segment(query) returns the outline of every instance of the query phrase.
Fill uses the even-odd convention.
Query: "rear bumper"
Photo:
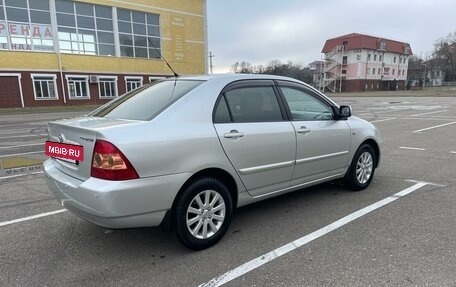
[[[128,228],[160,225],[165,215],[167,210],[171,209],[174,199],[182,185],[191,175],[186,173],[123,181],[109,181],[90,177],[84,181],[69,176],[56,168],[51,158],[44,162],[44,172],[49,187],[63,207],[64,207],[78,216],[98,225],[108,228]]]

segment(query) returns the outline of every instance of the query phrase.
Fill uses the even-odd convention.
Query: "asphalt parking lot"
[[[189,251],[180,245],[173,235],[158,228],[146,228],[122,230],[109,230],[96,226],[65,212],[49,191],[40,168],[16,172],[12,163],[11,172],[1,174],[0,182],[0,286],[312,286],[456,286],[456,104],[456,97],[339,97],[335,100],[340,104],[351,105],[355,115],[370,121],[380,129],[382,137],[382,162],[369,189],[359,192],[347,192],[337,183],[328,183],[238,209],[227,235],[214,247],[198,252]],[[39,161],[45,158],[42,152],[46,138],[45,122],[52,119],[71,117],[85,112],[70,112],[8,115],[0,115],[0,158],[23,157]]]

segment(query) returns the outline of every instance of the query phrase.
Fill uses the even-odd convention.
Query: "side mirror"
[[[338,118],[341,119],[345,119],[351,116],[352,114],[352,110],[350,106],[340,106],[339,109],[338,114]]]

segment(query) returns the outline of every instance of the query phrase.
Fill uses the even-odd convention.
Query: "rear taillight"
[[[136,171],[128,160],[116,146],[107,141],[101,140],[97,140],[95,144],[92,161],[91,174],[92,177],[109,180],[124,180],[135,179],[139,178],[139,177]]]

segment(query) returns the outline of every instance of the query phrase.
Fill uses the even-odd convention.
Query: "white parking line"
[[[8,176],[4,176],[0,177],[0,180],[14,178],[26,176],[31,175],[40,174],[44,172],[42,171],[38,171],[40,172],[35,172],[31,173],[23,174]]]
[[[0,158],[7,157],[18,156],[25,155],[34,154],[43,153],[46,151],[42,150],[44,151],[28,152],[22,153],[10,154],[0,155]]]
[[[372,123],[380,122],[392,120],[397,119],[395,118],[385,118],[387,119],[383,119],[370,121]]]
[[[421,113],[413,115],[411,115],[412,117],[425,115],[439,113],[445,112],[448,110],[441,110],[439,111],[435,111],[431,112]]]
[[[401,149],[412,150],[417,150],[424,151],[427,149],[423,148],[409,147],[398,147]]]
[[[456,154],[456,151],[451,151],[452,154]]]
[[[455,121],[453,122],[452,122],[444,124],[439,125],[426,128],[418,130],[413,131],[413,133],[417,133],[428,130],[437,128],[450,125],[455,124],[456,124],[456,121]]]
[[[213,279],[206,283],[199,285],[199,287],[209,287],[220,286],[233,280],[277,258],[302,246],[331,232],[365,215],[398,199],[419,189],[429,183],[417,182],[416,184],[382,200],[379,201],[348,215],[320,229],[300,238],[278,248],[243,264]]]
[[[9,221],[4,222],[0,222],[0,227],[12,224],[21,222],[35,219],[52,215],[68,211],[65,209],[59,209],[61,210],[50,211],[52,212],[43,213],[31,216],[21,218]]]
[[[27,135],[16,135],[18,136],[13,135],[2,137],[0,137],[0,139],[6,139],[15,138],[19,138],[34,137],[47,136],[47,134],[29,134]]]
[[[1,146],[0,149],[14,148],[23,147],[33,146],[44,145],[44,143],[38,143],[34,144],[21,145],[11,146]]]

